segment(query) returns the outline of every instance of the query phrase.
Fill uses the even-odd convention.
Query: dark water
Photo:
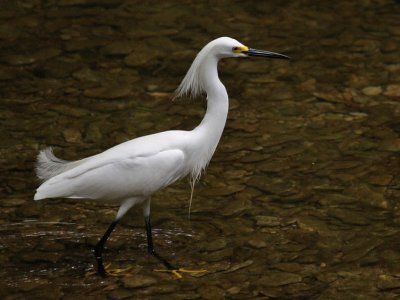
[[[189,1],[128,1],[63,0],[59,1],[2,1],[0,13],[0,132],[1,169],[0,176],[0,298],[7,299],[395,299],[400,295],[400,182],[399,172],[400,130],[400,6],[394,1],[339,1],[334,3],[309,1],[218,1],[212,3]],[[171,261],[188,269],[207,268],[207,273],[178,280],[167,274],[154,272],[160,265],[147,255],[141,208],[131,210],[109,240],[105,260],[121,267],[133,266],[130,277],[102,279],[92,275],[94,260],[91,249],[115,216],[116,208],[83,201],[53,200],[34,203],[33,195],[38,183],[33,172],[34,162],[39,149],[52,144],[57,155],[66,159],[76,159],[97,153],[134,137],[170,129],[191,129],[199,123],[204,112],[205,101],[171,101],[171,94],[182,79],[197,51],[210,40],[220,36],[231,36],[251,47],[285,53],[293,58],[290,62],[251,59],[222,61],[220,75],[231,97],[229,118],[222,140],[206,174],[196,188],[191,217],[188,222],[189,184],[184,180],[154,195],[152,209],[156,247]]]

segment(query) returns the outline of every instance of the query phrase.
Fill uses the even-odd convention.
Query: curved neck
[[[210,54],[204,58],[199,65],[197,76],[202,84],[202,88],[207,94],[207,111],[202,121],[196,128],[191,131],[192,137],[190,140],[190,146],[189,156],[191,177],[193,182],[197,180],[202,172],[208,164],[217,146],[223,131],[226,122],[229,106],[227,93],[225,87],[219,79],[217,67],[218,65],[218,58]]]
[[[194,129],[197,130],[206,130],[210,134],[214,135],[217,139],[216,143],[218,143],[226,122],[229,106],[229,101],[227,92],[225,87],[219,79],[217,67],[218,65],[218,58],[212,55],[205,58],[199,70],[199,76],[207,95],[207,111],[202,121],[199,126]]]

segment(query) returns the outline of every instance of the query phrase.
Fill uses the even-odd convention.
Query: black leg
[[[104,248],[104,246],[107,240],[117,224],[118,224],[118,221],[113,221],[110,225],[105,233],[96,245],[94,251],[95,249],[95,256],[97,264],[98,272],[98,274],[104,277],[106,276],[106,273],[103,264],[102,255]]]
[[[155,253],[152,237],[152,230],[151,225],[150,218],[148,215],[146,218],[145,216],[145,221],[147,237],[148,247],[148,252],[149,254],[154,256],[155,257],[162,263],[163,263],[166,268],[170,270],[175,270],[176,268],[171,265],[167,260],[162,257],[156,252]]]

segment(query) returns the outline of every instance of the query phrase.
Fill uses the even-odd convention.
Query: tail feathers
[[[68,169],[71,162],[57,158],[53,153],[53,149],[50,147],[40,151],[40,152],[37,158],[36,173],[39,179],[45,181],[53,177],[62,173]]]

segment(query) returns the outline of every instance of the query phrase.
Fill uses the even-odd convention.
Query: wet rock
[[[206,189],[203,193],[204,195],[209,196],[228,196],[239,192],[245,189],[245,186],[236,184],[227,185],[223,183],[217,183],[217,186]]]
[[[223,216],[229,216],[238,215],[249,209],[251,207],[251,203],[248,201],[239,199],[231,202],[223,208],[221,212]]]
[[[149,286],[153,285],[157,283],[157,279],[153,277],[135,274],[134,276],[130,277],[124,277],[122,280],[124,287],[129,288],[140,288]]]
[[[363,89],[362,90],[363,93],[368,96],[376,96],[382,93],[382,87],[378,86],[370,86],[372,87],[367,87]]]
[[[379,145],[379,149],[383,151],[398,152],[400,151],[400,138],[397,138],[393,139],[384,139]]]
[[[233,249],[231,248],[226,248],[221,250],[220,250],[208,253],[207,255],[206,253],[205,260],[206,260],[210,262],[216,262],[224,260],[229,258],[232,257],[233,253]]]
[[[258,249],[267,247],[268,245],[268,244],[265,240],[265,238],[261,237],[253,237],[247,241],[247,244],[251,247]]]
[[[352,196],[357,199],[362,204],[370,206],[384,209],[388,209],[389,208],[389,204],[385,197],[383,193],[380,193],[373,190],[371,188],[364,184],[357,184],[345,190],[345,194],[351,195]]]
[[[62,52],[60,49],[52,47],[47,47],[49,48],[45,48],[41,49],[33,54],[32,56],[38,61],[47,60],[54,57],[59,56]]]
[[[257,216],[255,217],[256,221],[256,224],[259,226],[274,227],[279,226],[281,225],[281,221],[278,217],[268,216]]]
[[[70,52],[93,49],[103,46],[106,42],[104,40],[96,39],[73,39],[65,41],[64,46],[65,51]]]
[[[356,203],[357,201],[358,200],[354,197],[352,197],[347,195],[334,193],[335,194],[328,194],[319,196],[322,197],[318,199],[318,203],[322,204],[320,205],[330,206],[334,205],[347,204]]]
[[[355,261],[363,257],[369,253],[371,251],[383,243],[384,242],[380,239],[372,237],[368,238],[369,237],[361,237],[350,242],[350,244],[344,249],[343,250],[344,254],[342,258],[343,262],[350,262]]]
[[[370,221],[363,215],[359,212],[354,211],[346,209],[342,209],[336,208],[338,209],[332,209],[328,210],[328,215],[335,218],[339,219],[341,221],[346,224],[355,225],[366,225],[370,224]]]
[[[88,115],[90,112],[87,110],[80,108],[66,105],[60,104],[54,104],[53,106],[52,104],[51,110],[53,110],[60,113],[60,114],[73,117],[82,117]]]
[[[400,252],[398,251],[393,250],[389,249],[387,249],[381,252],[380,257],[389,262],[395,262],[400,261]]]
[[[47,252],[31,251],[29,252],[20,254],[20,259],[25,262],[33,263],[44,262],[56,263],[63,255],[62,253],[54,252]]]
[[[20,206],[17,211],[17,214],[22,217],[35,217],[39,215],[40,214],[39,207],[36,203],[29,202],[24,205]]]
[[[0,206],[3,207],[11,207],[18,206],[22,205],[26,203],[26,200],[21,198],[7,198],[3,199],[0,199]]]
[[[154,61],[156,61],[159,56],[160,56],[160,52],[158,51],[154,48],[148,48],[147,46],[141,45],[137,45],[132,53],[127,56],[124,60],[124,61],[127,66],[134,67],[142,66]]]
[[[391,97],[399,97],[400,95],[400,85],[396,85],[392,84],[394,85],[388,85],[385,90],[383,94],[386,96]]]
[[[326,283],[330,283],[336,281],[338,279],[338,275],[337,273],[333,273],[327,272],[328,273],[323,273],[317,274],[317,279],[322,282]]]
[[[329,228],[327,222],[313,216],[309,216],[305,215],[306,216],[297,216],[296,218],[297,224],[299,228],[305,231],[313,232],[317,232],[323,236],[328,235],[334,235],[333,231]]]
[[[275,287],[282,286],[290,284],[298,283],[302,281],[302,277],[300,275],[292,273],[285,272],[281,272],[271,271],[273,272],[269,272],[264,276],[257,280],[256,283],[267,287]]]
[[[72,76],[76,79],[83,82],[98,82],[101,80],[101,76],[99,74],[88,68],[83,68],[73,73]]]
[[[98,87],[99,88],[86,89],[83,94],[87,97],[93,98],[112,99],[123,98],[127,96],[131,93],[132,88],[130,84],[122,83],[111,83],[106,86]]]
[[[104,55],[115,56],[123,56],[127,55],[133,51],[135,47],[139,44],[135,41],[116,41],[104,47],[100,50]]]
[[[216,286],[202,286],[204,287],[200,287],[197,291],[200,295],[202,299],[225,299],[225,291],[222,289]]]
[[[143,295],[152,295],[165,294],[169,294],[179,290],[179,286],[178,285],[170,284],[158,284],[160,285],[153,286],[146,289],[143,293]]]
[[[34,299],[40,299],[47,300],[60,299],[62,298],[64,294],[61,289],[61,286],[57,286],[52,284],[47,284],[49,285],[42,286],[36,289],[29,291],[29,298]]]
[[[65,245],[59,242],[52,240],[43,240],[42,242],[41,240],[40,246],[44,251],[53,252],[61,251],[65,249]]]
[[[390,275],[389,275],[384,274],[380,275],[377,283],[377,287],[381,290],[387,290],[396,289],[400,288],[400,279],[399,277],[395,277]]]
[[[204,249],[206,251],[213,251],[220,250],[226,247],[227,243],[225,239],[216,239],[203,244],[204,245],[199,245],[200,247],[200,249]]]
[[[392,181],[394,176],[386,174],[382,174],[380,175],[372,175],[367,178],[368,183],[375,185],[384,186],[388,186]]]
[[[227,270],[224,272],[227,273],[234,272],[241,269],[245,268],[252,265],[254,262],[254,261],[250,259],[243,262],[234,264]]]
[[[34,57],[30,56],[14,54],[15,55],[11,55],[5,58],[4,59],[5,62],[11,65],[15,66],[19,66],[32,64],[36,62],[36,60]]]
[[[287,196],[295,194],[297,191],[297,185],[295,181],[281,178],[272,178],[264,176],[254,176],[248,181],[248,185],[256,188],[269,194],[277,194],[283,196]]]
[[[133,296],[133,292],[125,289],[120,288],[115,290],[114,290],[108,294],[109,298],[113,299],[111,300],[117,300],[128,299]]]
[[[103,136],[98,124],[91,123],[93,124],[90,124],[88,129],[85,132],[85,141],[90,142],[97,142],[101,140]]]
[[[226,292],[231,295],[237,295],[239,292],[240,294],[241,288],[237,286],[233,286],[233,287],[227,289]]]
[[[66,142],[71,143],[79,143],[82,141],[82,137],[81,133],[78,129],[74,128],[68,128],[63,131],[63,135]]]
[[[0,40],[9,40],[9,41],[17,39],[20,36],[21,32],[17,27],[4,23],[0,25]]]

